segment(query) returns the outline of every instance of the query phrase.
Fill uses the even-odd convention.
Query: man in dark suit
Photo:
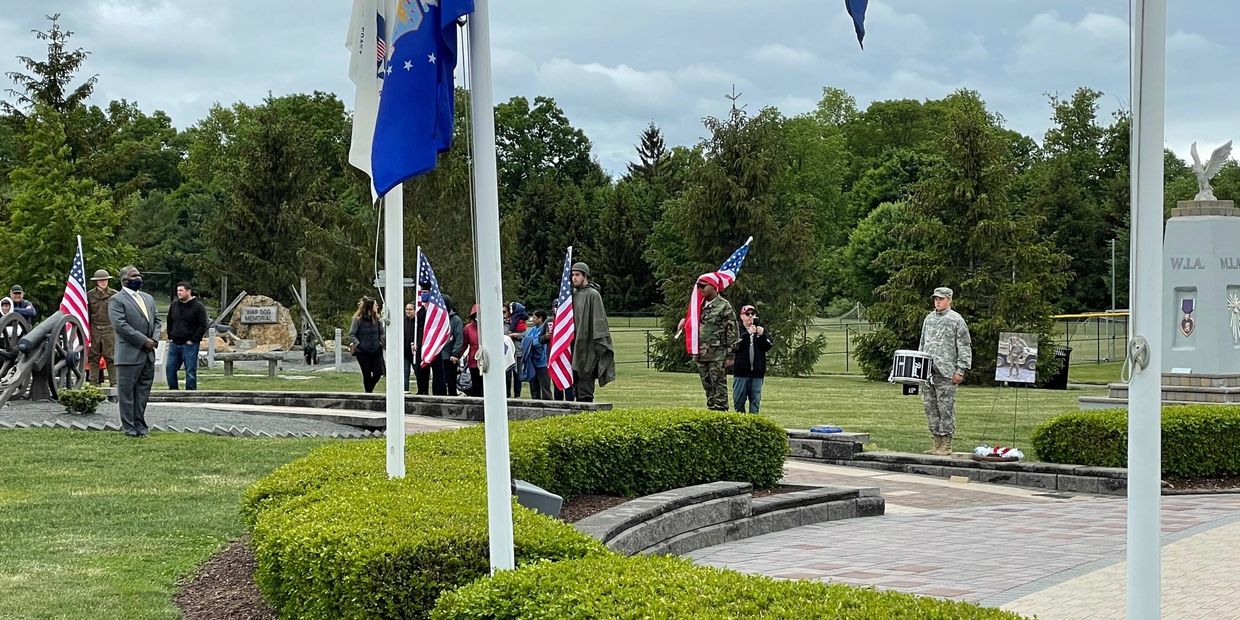
[[[130,437],[147,437],[148,429],[144,416],[154,376],[155,352],[160,335],[161,325],[153,297],[141,291],[142,279],[139,270],[132,265],[120,269],[122,291],[108,300],[108,316],[116,334],[115,363],[118,369],[118,397],[122,429]]]

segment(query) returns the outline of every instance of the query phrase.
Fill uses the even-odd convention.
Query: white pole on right
[[[489,360],[488,368],[482,373],[483,386],[490,564],[493,572],[515,568],[509,445],[503,342],[505,335],[499,327],[502,319],[502,294],[499,214],[488,0],[476,0],[475,9],[468,22],[471,95],[472,139],[475,173],[475,213],[474,242],[477,269],[480,347]]]
[[[1145,337],[1148,363],[1143,370],[1134,365],[1129,391],[1128,416],[1128,483],[1126,612],[1129,620],[1161,618],[1160,600],[1161,384],[1161,358],[1163,307],[1163,216],[1166,17],[1166,0],[1132,0],[1132,124],[1130,162],[1132,208],[1130,302],[1133,338]]]

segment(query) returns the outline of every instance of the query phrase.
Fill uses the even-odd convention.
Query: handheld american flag
[[[685,322],[685,342],[687,352],[691,355],[697,355],[699,351],[700,316],[702,301],[699,290],[696,286],[697,282],[703,281],[711,283],[717,290],[722,291],[734,282],[747,255],[753,237],[749,237],[746,242],[731,255],[721,266],[717,271],[701,275],[695,282],[691,294]]]
[[[428,283],[430,287],[427,291],[430,295],[426,305],[425,324],[422,341],[422,366],[426,367],[437,357],[450,338],[449,312],[440,289],[437,279],[426,256],[419,247],[417,252],[418,262],[417,282],[419,287],[418,293],[420,298],[422,283]]]
[[[575,333],[572,297],[571,268],[572,247],[570,246],[566,253],[559,292],[554,304],[554,312],[550,350],[548,362],[548,369],[554,385],[564,391],[573,385],[572,360],[572,349]]]
[[[89,347],[91,336],[84,273],[84,264],[80,237],[79,235],[76,253],[67,279],[65,291],[60,306],[60,311],[67,315],[77,318],[81,324],[85,340],[84,347]]]

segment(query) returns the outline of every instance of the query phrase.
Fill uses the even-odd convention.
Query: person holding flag
[[[696,282],[692,292],[685,319],[681,320],[678,333],[682,330],[685,334],[686,350],[697,364],[705,393],[707,408],[716,411],[727,411],[728,405],[726,373],[734,361],[735,349],[740,340],[735,311],[729,302],[719,294],[734,282],[747,255],[752,237],[748,240],[730,256],[717,271],[701,275]]]
[[[614,349],[606,313],[600,293],[589,281],[590,269],[585,262],[572,263],[572,247],[569,247],[565,257],[558,297],[554,303],[554,316],[551,327],[548,373],[555,388],[566,391],[571,387],[575,393],[575,400],[593,403],[596,380],[599,386],[604,386],[615,379]]]

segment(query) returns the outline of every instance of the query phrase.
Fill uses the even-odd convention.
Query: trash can
[[[1054,354],[1055,358],[1060,362],[1058,370],[1052,375],[1047,376],[1044,380],[1041,386],[1044,389],[1050,389],[1067,390],[1070,357],[1072,347],[1056,347]]]

